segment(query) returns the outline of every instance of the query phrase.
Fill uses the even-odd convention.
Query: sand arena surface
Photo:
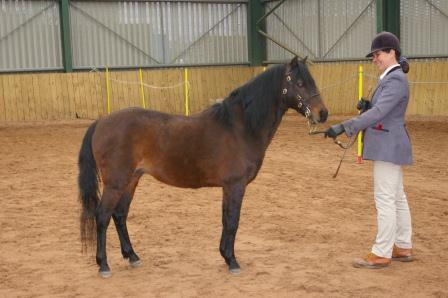
[[[389,268],[381,270],[364,270],[352,268],[351,261],[368,253],[376,233],[376,215],[372,193],[372,163],[356,165],[355,146],[350,151],[337,179],[331,179],[343,150],[319,136],[307,136],[305,120],[294,115],[287,115],[267,152],[265,160],[257,179],[248,187],[243,205],[235,249],[242,271],[240,276],[231,276],[218,251],[221,228],[221,188],[207,188],[195,190],[175,188],[159,183],[149,176],[142,177],[131,208],[128,227],[135,250],[144,263],[142,267],[133,269],[122,259],[117,235],[113,224],[109,225],[107,250],[113,277],[107,280],[99,279],[93,253],[82,255],[79,234],[79,204],[77,196],[77,157],[81,140],[90,121],[0,125],[0,249],[0,297],[345,297],[349,296],[376,297],[447,297],[448,257],[448,119],[411,119],[408,124],[413,143],[415,166],[405,168],[405,185],[413,218],[415,263],[395,263]],[[329,124],[342,120],[333,118]]]

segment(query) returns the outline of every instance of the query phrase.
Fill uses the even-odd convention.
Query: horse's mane
[[[250,81],[243,85],[232,91],[229,96],[220,103],[215,104],[203,112],[210,113],[219,122],[227,126],[231,127],[234,120],[234,113],[232,108],[234,105],[241,104],[244,115],[244,125],[248,132],[253,134],[260,130],[265,123],[266,119],[271,112],[277,113],[280,111],[271,111],[276,107],[272,103],[273,100],[277,100],[281,93],[282,83],[285,77],[286,65],[282,64],[271,67]],[[298,67],[294,68],[295,77],[300,77],[306,86],[311,86],[315,88],[315,83],[305,64],[299,61]]]
[[[232,107],[238,104],[242,107],[244,115],[244,126],[250,133],[254,133],[260,129],[269,113],[273,107],[272,100],[276,99],[281,93],[281,85],[285,71],[285,65],[275,65],[245,84],[232,91],[230,95],[221,102],[214,105],[208,110],[214,117],[218,121],[227,126],[232,126],[234,119],[233,111]]]

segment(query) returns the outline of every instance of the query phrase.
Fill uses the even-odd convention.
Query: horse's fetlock
[[[229,225],[226,229],[226,232],[230,235],[235,235],[238,229],[238,225],[233,226]]]
[[[101,266],[102,260],[100,257],[96,257],[96,261],[97,265]]]

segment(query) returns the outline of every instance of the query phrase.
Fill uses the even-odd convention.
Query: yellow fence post
[[[189,116],[189,98],[188,94],[189,92],[188,75],[188,70],[186,67],[184,70],[184,76],[185,100],[185,116]]]
[[[141,92],[142,106],[145,110],[146,108],[145,97],[144,90],[143,79],[142,70],[140,67],[139,72],[139,76]]]
[[[357,143],[357,162],[358,164],[362,164],[363,163],[362,152],[362,132],[361,130],[358,134]],[[363,69],[362,65],[359,65],[359,87],[358,85],[359,96],[358,100],[360,101],[362,97],[363,93]]]
[[[110,90],[109,75],[109,71],[107,65],[106,68],[106,87],[107,103],[107,112],[109,115],[111,110],[110,107]]]

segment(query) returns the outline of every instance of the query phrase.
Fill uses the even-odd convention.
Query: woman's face
[[[377,66],[380,71],[380,72],[384,72],[388,67],[398,63],[397,62],[395,56],[395,50],[391,49],[388,53],[382,50],[377,51],[373,53],[373,58],[372,62]]]

